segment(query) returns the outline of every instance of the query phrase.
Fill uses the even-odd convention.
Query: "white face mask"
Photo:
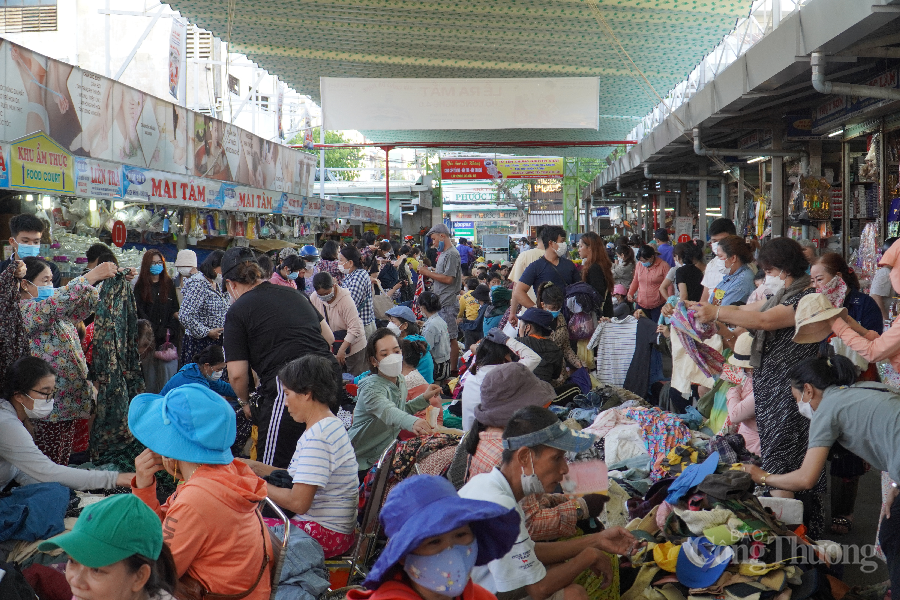
[[[399,326],[395,323],[391,321],[387,324],[387,328],[396,335],[399,336],[401,335],[401,330]]]
[[[713,255],[716,256],[718,251],[719,246],[719,242],[715,241],[712,241],[710,245],[711,250]]]
[[[815,411],[811,405],[811,402],[804,402],[801,395],[801,399],[798,403],[798,410],[801,415],[810,420],[812,419]]]
[[[192,267],[178,267],[177,269],[180,275],[184,277],[188,277],[190,276],[192,271]]]
[[[542,494],[547,492],[534,471],[533,455],[532,454],[531,459],[532,475],[526,475],[523,466],[522,468],[521,481],[523,495]]]
[[[402,354],[391,354],[381,360],[378,365],[378,372],[386,377],[392,378],[400,375],[402,371]]]
[[[214,280],[217,286],[221,289],[223,281],[222,276],[221,274],[218,274]]]
[[[224,370],[219,370],[217,371],[213,371],[209,377],[213,380],[219,380],[223,375]]]
[[[342,263],[338,265],[338,267],[339,271],[343,274],[348,274],[352,271],[348,270]]]
[[[560,242],[562,243],[558,243],[558,248],[557,246],[556,252],[558,257],[563,257],[566,255],[567,251],[567,243],[565,242]]]
[[[31,419],[43,419],[50,415],[54,406],[54,398],[44,399],[38,399],[32,398],[30,395],[24,394],[33,401],[34,405],[32,409],[29,409],[23,405],[26,415]]]
[[[776,293],[784,287],[785,283],[783,279],[780,276],[783,271],[776,276],[774,275],[767,275],[765,279],[765,284],[771,292]]]
[[[612,298],[612,302],[613,306],[617,306],[618,305],[620,301],[618,297],[613,296]]]

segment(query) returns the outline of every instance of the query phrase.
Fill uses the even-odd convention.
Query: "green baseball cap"
[[[61,534],[40,544],[38,550],[48,552],[60,548],[81,565],[91,568],[102,568],[137,554],[153,560],[158,559],[163,545],[161,520],[143,501],[131,494],[118,494],[86,507],[70,532]]]

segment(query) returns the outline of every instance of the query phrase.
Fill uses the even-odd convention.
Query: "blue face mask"
[[[470,544],[452,546],[437,554],[428,556],[407,554],[403,568],[412,580],[425,588],[443,595],[453,597],[461,595],[469,580],[469,576],[475,565],[478,553],[478,543],[474,539]]]
[[[46,286],[35,286],[38,292],[38,294],[35,300],[40,301],[46,300],[52,296],[54,292],[54,289],[52,285],[48,285]]]
[[[442,239],[442,241],[440,241],[437,247],[437,249],[440,253],[441,252],[444,250],[445,246],[445,243]]]
[[[642,260],[641,264],[646,268],[650,268],[651,267],[653,263],[652,261],[648,262],[643,262]]]
[[[502,287],[501,285],[494,285],[490,288],[492,291],[498,289]]]
[[[299,272],[292,272],[288,274],[288,279],[292,280],[296,280],[298,278],[299,274]]]
[[[555,319],[559,317],[560,311],[549,311],[552,316]]]
[[[154,264],[152,265],[151,265],[149,270],[150,274],[155,276],[160,275],[163,271],[163,265],[159,264]]]
[[[23,259],[29,257],[38,257],[40,250],[40,244],[27,244],[19,243],[17,252],[20,259]]]

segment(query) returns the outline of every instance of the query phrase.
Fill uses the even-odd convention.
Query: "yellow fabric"
[[[407,257],[407,264],[412,272],[416,272],[418,271],[419,263],[415,258]]]
[[[672,573],[676,572],[676,567],[680,549],[680,545],[675,545],[670,542],[666,542],[661,544],[657,544],[653,549],[654,560],[659,567],[664,570]]]
[[[459,310],[458,317],[463,318],[463,316],[466,320],[473,321],[477,319],[480,306],[477,300],[474,299],[472,295],[472,291],[469,291],[461,296],[459,303]]]
[[[577,345],[576,354],[579,360],[592,372],[596,369],[594,351],[587,347],[589,340],[578,340]],[[598,381],[594,380],[592,382],[595,388],[600,385]]]
[[[256,449],[258,437],[258,428],[255,424],[251,428],[251,437],[252,443],[250,449],[249,456],[250,460],[257,460],[256,455]]]

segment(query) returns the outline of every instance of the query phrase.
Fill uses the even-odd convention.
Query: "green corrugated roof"
[[[511,77],[600,76],[600,130],[404,131],[364,131],[373,141],[522,140],[578,139],[583,140],[623,139],[635,122],[621,117],[644,117],[657,103],[642,91],[583,0],[482,0],[478,2],[414,0],[347,0],[341,3],[315,0],[272,0],[236,3],[231,39],[234,51],[241,52],[298,91],[319,100],[319,77]],[[750,8],[751,0],[599,0],[600,10],[632,58],[662,95],[684,78]],[[173,0],[168,3],[198,25],[226,39],[228,0]],[[566,150],[566,155],[604,155],[591,149],[578,152]]]

